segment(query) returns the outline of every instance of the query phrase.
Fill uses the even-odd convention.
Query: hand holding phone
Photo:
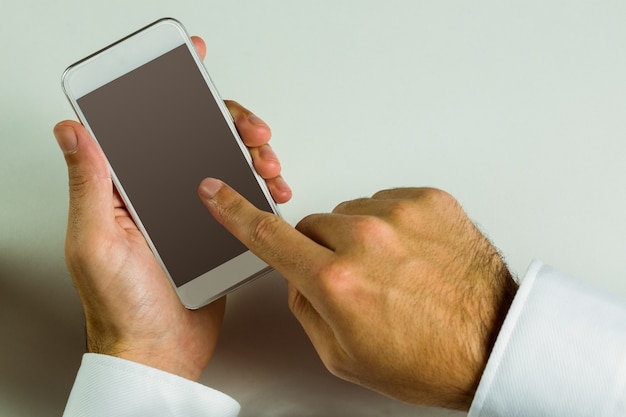
[[[266,264],[254,255],[240,242],[213,219],[207,216],[196,195],[197,186],[204,177],[211,176],[221,178],[235,188],[260,209],[277,214],[277,209],[262,179],[253,168],[251,159],[226,109],[183,27],[174,19],[163,19],[150,25],[68,68],[63,77],[63,87],[79,118],[99,143],[107,157],[115,185],[134,221],[170,279],[183,304],[190,308],[199,308],[269,270]]]
[[[88,351],[117,356],[161,369],[194,380],[198,379],[202,370],[212,355],[218,338],[224,307],[224,298],[197,310],[189,310],[182,305],[162,267],[157,261],[113,186],[107,161],[99,146],[80,123],[65,120],[55,127],[55,135],[64,153],[68,168],[70,188],[70,205],[66,245],[66,261],[85,309]],[[254,164],[267,183],[274,199],[281,204],[289,200],[291,192],[280,176],[280,165],[268,146],[271,134],[270,129],[249,111],[234,101],[226,104],[245,143],[249,146]],[[203,56],[204,44],[200,38],[193,38],[194,42]]]

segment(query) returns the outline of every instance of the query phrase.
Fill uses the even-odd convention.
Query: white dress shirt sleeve
[[[626,417],[626,302],[536,261],[530,267],[519,289],[496,342],[481,380],[468,417],[584,417]]]
[[[110,356],[94,354],[85,354],[63,415],[65,417],[112,417],[162,416],[209,417],[236,417],[241,407],[234,399],[220,392],[181,377],[133,362]]]

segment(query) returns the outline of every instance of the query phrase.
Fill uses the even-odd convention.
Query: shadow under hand
[[[0,360],[0,409],[3,415],[27,416],[61,415],[77,371],[84,348],[84,337],[82,313],[78,299],[75,295],[68,276],[60,267],[55,270],[54,266],[39,266],[34,263],[14,258],[10,259],[0,259]],[[51,285],[59,290],[50,291]]]

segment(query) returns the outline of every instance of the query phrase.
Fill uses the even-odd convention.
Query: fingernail
[[[60,125],[55,130],[55,136],[59,146],[64,154],[69,154],[73,153],[77,150],[78,144],[76,133],[74,129],[70,126]]]
[[[199,190],[199,194],[201,198],[208,199],[213,199],[217,192],[222,188],[223,184],[221,181],[211,178],[207,178],[200,183]]]
[[[264,121],[254,114],[250,114],[248,117],[248,120],[251,124],[259,126],[266,126],[266,124]]]

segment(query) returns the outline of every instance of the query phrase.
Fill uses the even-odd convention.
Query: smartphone
[[[264,181],[254,170],[251,158],[236,129],[231,116],[213,84],[184,27],[175,19],[165,18],[153,23],[69,67],[63,74],[62,86],[79,119],[97,141],[108,159],[113,181],[135,222],[171,281],[181,301],[187,308],[194,309],[205,305],[270,270],[266,264],[254,255],[211,216],[199,199],[197,189],[202,179],[211,176],[225,181],[260,209],[279,214]]]

